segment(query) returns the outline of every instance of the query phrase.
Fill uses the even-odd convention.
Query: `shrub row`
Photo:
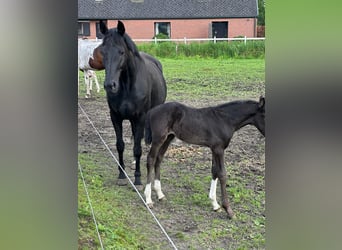
[[[247,41],[246,45],[243,41],[233,41],[231,42],[219,42],[215,43],[211,42],[203,43],[199,43],[179,44],[172,42],[150,43],[138,44],[138,49],[154,56],[161,57],[173,58],[178,57],[192,57],[221,58],[264,58],[265,52],[265,41]]]

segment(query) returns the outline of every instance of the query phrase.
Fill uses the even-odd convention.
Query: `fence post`
[[[214,43],[216,43],[216,36],[214,36]]]
[[[247,39],[246,40],[247,37],[245,35],[244,40],[245,45],[246,45]]]
[[[185,36],[184,39],[184,44],[187,44],[187,40]]]
[[[157,37],[155,35],[154,40],[155,44],[157,44]]]

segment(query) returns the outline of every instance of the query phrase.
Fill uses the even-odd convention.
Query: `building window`
[[[211,33],[211,37],[222,38],[228,38],[228,22],[212,22]]]
[[[90,22],[78,22],[78,35],[81,36],[90,36]]]
[[[171,33],[170,28],[171,27],[170,22],[157,22],[154,24],[155,28],[155,35],[162,34],[164,34],[168,36],[169,39],[171,37]]]

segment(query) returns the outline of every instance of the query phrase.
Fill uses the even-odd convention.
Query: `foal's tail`
[[[145,142],[148,146],[149,145],[152,143],[152,134],[150,120],[150,112],[148,112],[146,116],[145,127]]]

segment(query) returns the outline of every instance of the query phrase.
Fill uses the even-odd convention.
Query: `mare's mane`
[[[109,29],[107,34],[104,36],[103,40],[103,44],[110,43],[112,38],[114,44],[121,44],[123,45],[122,41],[125,43],[128,49],[128,50],[132,52],[135,57],[141,58],[141,57],[137,48],[137,47],[131,38],[125,32],[122,36],[118,33],[117,28],[111,28],[113,29]]]

